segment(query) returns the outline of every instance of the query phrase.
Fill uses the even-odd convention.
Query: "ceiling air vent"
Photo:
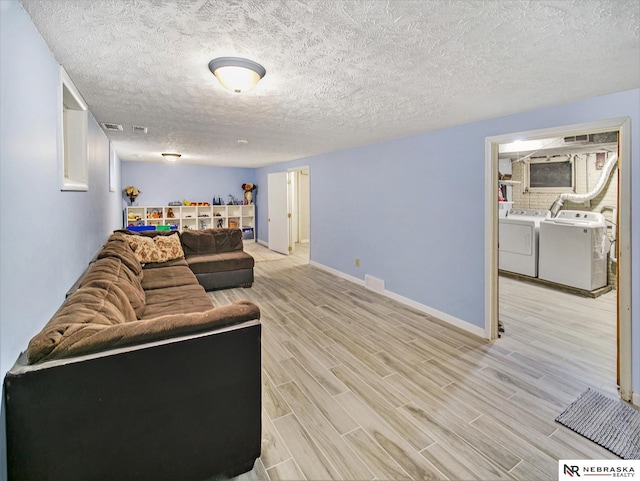
[[[132,128],[134,133],[139,133],[146,134],[148,133],[148,129],[147,127],[139,126],[133,126]]]
[[[113,123],[108,123],[104,122],[100,124],[105,130],[110,131],[123,131],[123,129],[122,125]]]

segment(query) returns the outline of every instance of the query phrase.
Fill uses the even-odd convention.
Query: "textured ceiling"
[[[58,61],[64,66],[98,121],[123,124],[124,132],[106,132],[123,161],[161,161],[160,152],[180,151],[184,163],[247,167],[261,166],[445,127],[609,93],[640,87],[640,2],[636,0],[304,0],[20,0]],[[206,67],[211,59],[221,56],[243,56],[261,63],[268,72],[255,89],[242,95],[224,90]],[[133,125],[148,127],[148,135],[132,132]]]

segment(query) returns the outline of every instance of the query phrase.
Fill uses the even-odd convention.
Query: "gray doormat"
[[[622,401],[609,398],[591,389],[587,389],[554,420],[605,448],[624,459],[640,459],[640,411],[627,405]]]

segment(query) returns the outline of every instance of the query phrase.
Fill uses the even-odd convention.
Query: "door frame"
[[[293,167],[288,169],[287,174],[292,183],[287,187],[292,187],[287,191],[292,195],[289,195],[289,212],[292,214],[290,218],[290,244],[294,252],[295,248],[294,235],[294,230],[299,233],[300,230],[301,204],[300,185],[299,178],[302,172],[306,171],[309,177],[308,196],[308,209],[307,216],[309,224],[309,249],[311,245],[311,197],[310,192],[311,188],[310,183],[311,168],[306,164],[305,166]],[[295,221],[296,225],[292,225]]]
[[[617,271],[618,275],[617,296],[619,372],[619,392],[622,399],[632,402],[632,371],[631,306],[631,121],[629,117],[618,118],[494,136],[485,138],[485,338],[492,340],[498,339],[498,208],[496,200],[496,194],[498,187],[498,154],[499,144],[525,139],[532,140],[552,137],[576,135],[586,132],[592,133],[614,131],[619,131],[619,176],[617,245],[618,251],[618,260]]]

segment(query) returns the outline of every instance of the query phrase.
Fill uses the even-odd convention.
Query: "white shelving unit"
[[[255,205],[214,205],[212,206],[131,206],[126,208],[124,226],[138,225],[143,226],[168,226],[175,225],[180,230],[196,230],[212,228],[242,228],[244,240],[255,240]]]

